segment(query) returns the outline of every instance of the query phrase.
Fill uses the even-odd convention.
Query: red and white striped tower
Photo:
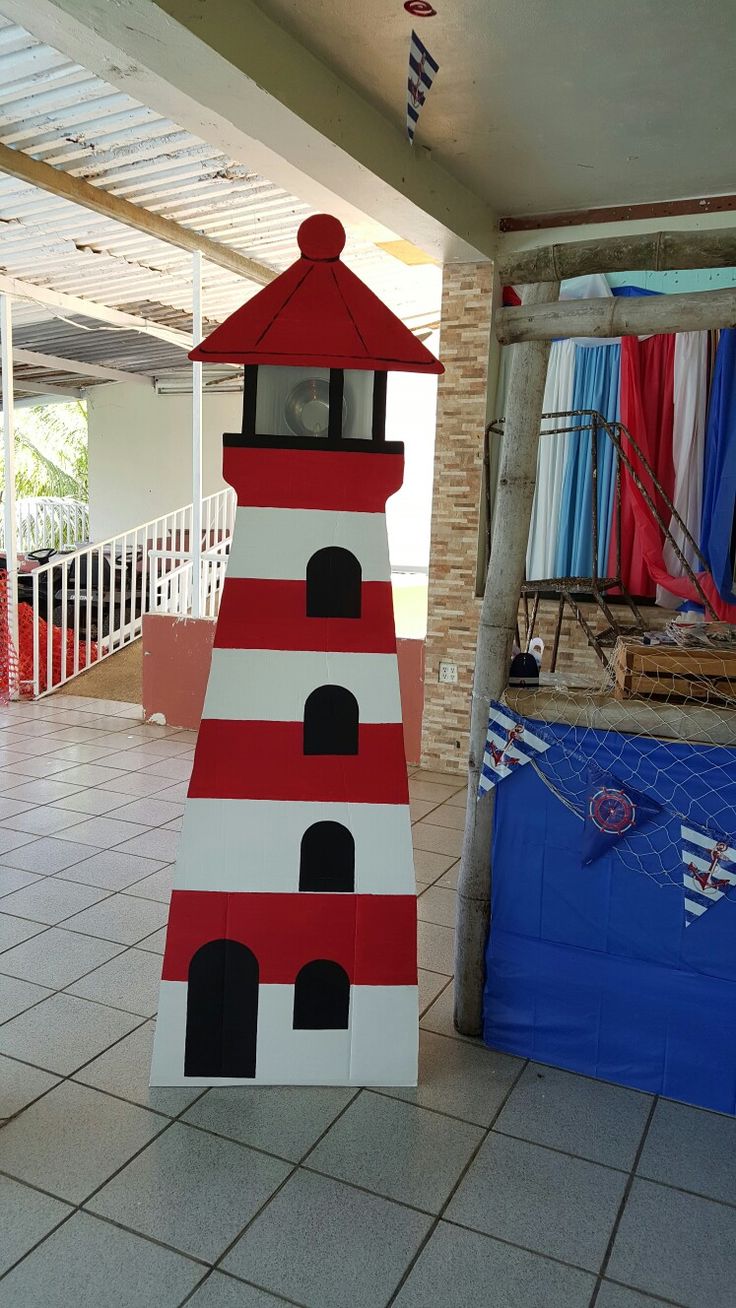
[[[441,364],[339,260],[345,234],[338,220],[319,214],[300,227],[301,258],[197,347],[192,358],[245,364],[243,432],[224,437],[224,476],[238,494],[236,523],[215,638],[211,670],[184,817],[167,933],[151,1084],[416,1084],[418,1039],[415,887],[384,503],[403,483],[403,446],[383,439],[387,371],[441,372]]]

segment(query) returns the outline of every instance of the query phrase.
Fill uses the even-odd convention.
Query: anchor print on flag
[[[523,721],[512,717],[502,706],[492,702],[490,711],[487,737],[478,790],[479,796],[489,792],[497,783],[548,749],[549,745],[530,731]]]
[[[736,883],[736,849],[730,846],[726,839],[717,839],[699,828],[681,825],[685,921],[686,928],[698,919]]]

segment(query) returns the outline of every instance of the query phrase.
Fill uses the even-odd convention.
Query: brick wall
[[[473,660],[480,601],[474,596],[477,553],[491,317],[492,266],[487,264],[446,264],[443,274],[440,354],[446,370],[439,383],[436,436],[429,587],[429,611],[425,669],[425,699],[422,754],[424,765],[446,770],[462,770],[466,767]],[[458,685],[439,685],[439,663],[443,658],[458,665]]]

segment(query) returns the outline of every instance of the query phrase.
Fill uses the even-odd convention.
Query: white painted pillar
[[[15,468],[14,403],[12,325],[12,302],[9,296],[0,294],[0,374],[2,381],[4,467],[4,481],[3,502],[7,579],[8,619],[11,639],[17,658],[18,652],[18,605]],[[10,685],[10,695],[17,694],[18,687]]]
[[[192,391],[193,395],[192,412],[192,518],[190,549],[192,562],[192,617],[200,618],[202,610],[202,429],[202,362],[192,362]],[[198,251],[192,254],[192,322],[193,344],[198,345],[202,338],[202,254]]]

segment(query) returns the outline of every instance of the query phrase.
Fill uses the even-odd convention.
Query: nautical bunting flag
[[[479,796],[488,793],[497,783],[548,749],[549,745],[531,732],[523,721],[510,716],[502,706],[493,702],[490,711],[487,738],[478,790]]]
[[[409,60],[407,115],[407,132],[410,143],[414,144],[414,135],[420,112],[425,102],[426,96],[432,85],[434,77],[439,70],[439,66],[430,54],[416,33],[412,31]]]
[[[620,838],[635,829],[639,829],[660,812],[660,806],[652,800],[624,784],[611,773],[592,768],[588,772],[588,787],[585,810],[581,855],[583,865],[589,865],[609,851]]]
[[[727,840],[716,838],[697,828],[681,825],[681,833],[683,842],[682,859],[685,866],[683,872],[685,920],[686,927],[699,918],[736,883],[736,849],[730,847]]]

